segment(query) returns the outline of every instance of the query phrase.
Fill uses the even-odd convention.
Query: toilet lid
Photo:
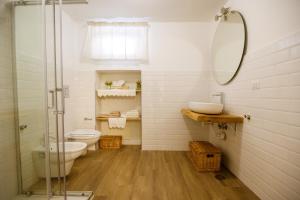
[[[65,136],[71,138],[79,137],[82,138],[96,137],[100,137],[101,134],[102,133],[96,130],[90,129],[76,129],[78,130],[71,131],[66,133]]]

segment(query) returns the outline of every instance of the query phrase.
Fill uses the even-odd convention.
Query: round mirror
[[[246,44],[246,26],[244,20],[242,16],[238,11],[232,11],[225,16],[221,17],[220,21],[217,28],[214,38],[212,48],[212,56],[214,76],[216,80],[219,84],[226,84],[230,82],[234,77],[237,73],[242,62],[243,57],[245,52]]]

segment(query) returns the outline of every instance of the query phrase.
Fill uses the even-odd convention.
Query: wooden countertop
[[[183,108],[181,111],[182,114],[187,117],[193,120],[201,122],[216,123],[243,123],[244,118],[241,116],[234,115],[228,114],[218,114],[214,115],[197,113],[190,110],[191,109]]]

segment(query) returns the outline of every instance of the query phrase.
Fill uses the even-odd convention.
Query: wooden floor
[[[195,171],[185,152],[163,151],[141,151],[139,147],[135,146],[125,146],[121,150],[109,151],[98,151],[90,153],[76,160],[71,172],[67,179],[67,190],[77,190],[94,191],[95,195],[95,200],[226,200],[254,200],[259,198],[235,177],[225,169],[218,173],[199,173]],[[221,174],[227,178],[220,181],[215,178],[215,174]]]

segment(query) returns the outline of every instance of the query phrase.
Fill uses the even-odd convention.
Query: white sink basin
[[[188,104],[188,108],[195,112],[199,113],[208,114],[221,114],[223,109],[223,104],[215,103],[197,102],[189,102]]]

